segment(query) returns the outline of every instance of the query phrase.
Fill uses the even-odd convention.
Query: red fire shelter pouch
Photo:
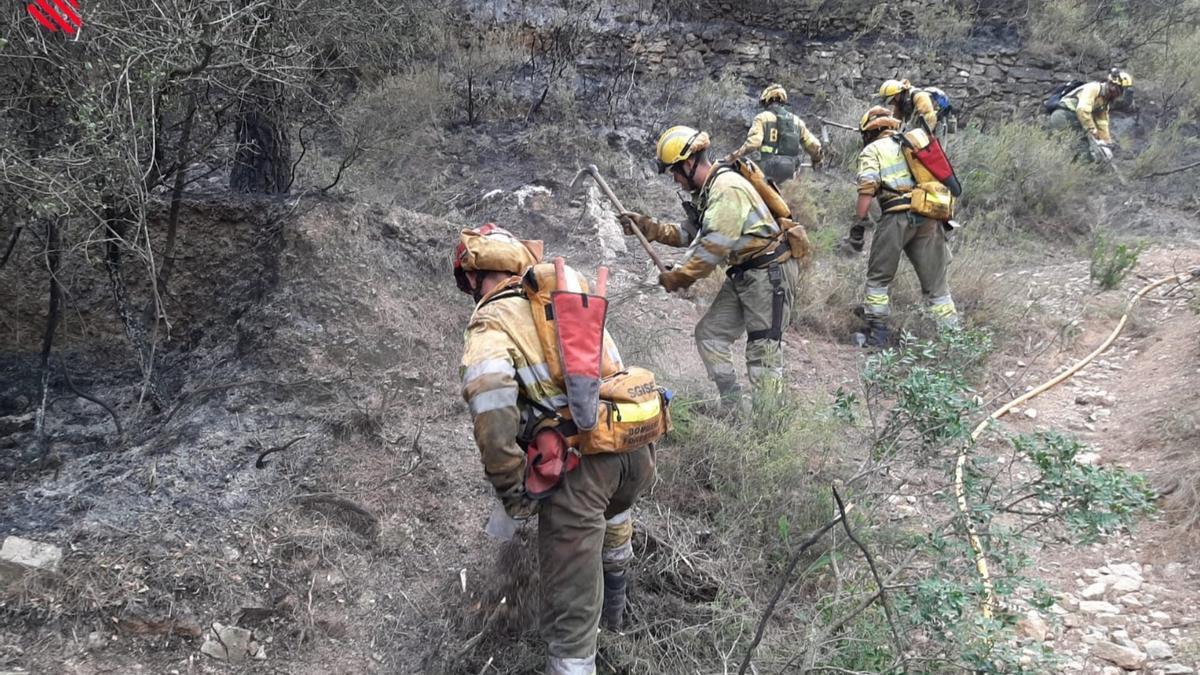
[[[962,192],[962,187],[938,139],[928,134],[922,129],[914,129],[903,133],[902,142],[904,146],[910,149],[916,160],[938,181],[945,185],[949,190],[952,196],[959,197]]]
[[[544,428],[538,432],[527,448],[525,486],[528,496],[533,499],[540,499],[548,496],[558,488],[565,475],[579,466],[580,458],[578,451],[568,447],[567,441],[559,431],[553,428]]]

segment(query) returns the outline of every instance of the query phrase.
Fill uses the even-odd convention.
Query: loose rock
[[[57,572],[63,557],[62,549],[57,546],[9,535],[4,541],[0,551],[0,585],[5,585],[19,580],[31,571]]]
[[[1045,621],[1037,611],[1029,610],[1026,615],[1017,621],[1016,627],[1018,634],[1036,641],[1041,642],[1046,641],[1050,635],[1050,631],[1049,627]]]
[[[1155,639],[1147,641],[1143,646],[1144,650],[1150,659],[1159,660],[1165,660],[1173,657],[1173,651],[1169,645],[1164,641]]]
[[[1135,648],[1122,646],[1112,642],[1101,641],[1092,647],[1092,654],[1099,658],[1110,662],[1126,670],[1138,670],[1145,666],[1147,654]]]
[[[252,631],[235,626],[227,626],[214,622],[211,630],[205,637],[205,641],[201,647],[201,652],[211,657],[218,659],[236,663],[255,656],[261,648],[257,643],[252,642]]]
[[[1079,602],[1079,610],[1086,613],[1099,614],[1120,614],[1120,609],[1106,601],[1084,600]]]

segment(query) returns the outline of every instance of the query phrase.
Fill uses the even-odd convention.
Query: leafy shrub
[[[1108,290],[1116,288],[1127,276],[1136,264],[1140,254],[1147,247],[1143,241],[1133,245],[1113,241],[1098,233],[1091,248],[1090,278],[1103,289]]]
[[[1084,232],[1095,219],[1088,196],[1090,189],[1089,167],[1073,162],[1073,148],[1023,121],[993,124],[984,131],[973,128],[963,129],[954,140],[950,155],[964,188],[962,200],[964,220],[975,225],[989,224],[995,229],[1010,227],[1058,232],[1064,227],[1073,232]]]
[[[1135,517],[1153,512],[1155,496],[1143,476],[1129,473],[1118,467],[1104,467],[1081,464],[1077,457],[1086,448],[1075,439],[1056,433],[1050,432],[1016,437],[1011,441],[1018,452],[1032,461],[1038,475],[1030,482],[1026,497],[1048,507],[1032,509],[1040,517],[1052,515],[1061,518],[1074,534],[1085,543],[1130,526]]]

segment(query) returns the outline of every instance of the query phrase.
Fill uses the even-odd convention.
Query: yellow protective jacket
[[[517,441],[518,435],[538,413],[528,400],[555,410],[568,404],[565,392],[552,380],[532,318],[530,302],[520,294],[520,277],[513,277],[483,298],[477,306],[464,333],[464,351],[460,368],[463,398],[467,402],[473,423],[474,436],[481,458],[485,474],[511,515],[531,515],[527,513],[514,513],[511,508],[518,506],[524,493],[525,450]],[[615,344],[606,331],[605,346],[608,357],[618,369],[622,368],[620,356]]]
[[[922,90],[916,90],[912,95],[912,113],[905,122],[910,126],[918,120],[924,125],[925,130],[931,134],[935,132],[938,119],[938,111],[929,92]]]
[[[694,223],[660,223],[653,231],[654,239],[670,246],[691,248],[680,264],[674,269],[686,279],[685,287],[706,276],[723,264],[738,265],[746,262],[760,254],[772,251],[781,241],[781,230],[767,206],[753,185],[733,168],[722,166],[714,166],[704,185],[693,200],[700,215],[699,229]]]
[[[1101,141],[1112,142],[1109,127],[1109,107],[1112,102],[1103,96],[1104,82],[1090,82],[1080,87],[1061,99],[1060,106],[1075,113],[1080,123],[1087,132]]]
[[[915,181],[903,154],[901,145],[893,138],[892,132],[885,132],[880,138],[867,145],[859,154],[857,173],[857,190],[859,194],[877,197],[882,205],[887,201],[912,191],[915,187]],[[910,208],[905,202],[884,210],[888,212],[906,211]]]
[[[765,129],[777,120],[776,112],[766,110],[757,114],[753,120],[745,142],[742,146],[731,154],[731,159],[737,159],[759,150],[764,145]],[[822,149],[821,143],[811,132],[800,118],[792,113],[788,112],[792,116],[804,150],[814,162],[819,161]]]

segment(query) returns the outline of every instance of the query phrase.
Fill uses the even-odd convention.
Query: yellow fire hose
[[[958,508],[964,520],[978,573],[982,581],[985,592],[982,611],[985,618],[991,618],[995,601],[994,590],[988,568],[987,561],[978,532],[970,516],[964,488],[964,473],[968,452],[975,442],[991,422],[1005,415],[1018,406],[1042,394],[1073,376],[1111,346],[1123,329],[1135,303],[1153,289],[1172,282],[1182,284],[1200,278],[1200,266],[1186,272],[1154,281],[1136,292],[1127,303],[1125,310],[1114,329],[1103,343],[1090,353],[1065,371],[1039,386],[1007,403],[992,413],[975,427],[971,435],[970,442],[964,445],[958,456],[955,473],[955,489]]]

